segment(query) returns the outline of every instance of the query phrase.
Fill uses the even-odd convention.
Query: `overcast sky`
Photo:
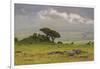
[[[93,30],[94,20],[94,10],[93,8],[77,7],[58,6],[42,5],[25,4],[15,4],[15,35],[18,36],[20,35],[20,37],[23,36],[27,36],[35,32],[38,32],[40,28],[44,27],[48,27],[58,31],[59,32],[64,32],[62,33],[70,31],[72,32],[73,31],[82,31],[88,29],[88,32],[92,30]]]

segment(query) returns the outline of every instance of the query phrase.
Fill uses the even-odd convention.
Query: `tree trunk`
[[[55,39],[54,37],[53,37],[51,37],[53,44]]]

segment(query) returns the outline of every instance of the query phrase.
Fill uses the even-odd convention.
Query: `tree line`
[[[15,42],[26,43],[34,43],[43,42],[47,42],[54,43],[54,42],[56,38],[60,38],[61,37],[60,33],[56,31],[49,28],[48,28],[44,27],[46,28],[42,28],[39,30],[45,34],[43,35],[39,33],[32,33],[34,34],[30,36],[19,41],[18,38],[15,37]]]

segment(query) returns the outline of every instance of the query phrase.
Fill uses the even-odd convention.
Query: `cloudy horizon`
[[[39,29],[43,27],[48,27],[57,31],[61,34],[62,37],[59,39],[64,40],[70,40],[74,39],[79,40],[85,37],[85,39],[89,39],[93,40],[94,28],[94,9],[92,8],[75,7],[59,6],[42,5],[38,5],[24,4],[15,4],[15,36],[19,38],[20,39],[24,38],[30,35],[35,32],[39,32]]]

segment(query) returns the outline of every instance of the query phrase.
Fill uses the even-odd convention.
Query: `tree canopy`
[[[40,31],[42,31],[48,38],[49,36],[49,40],[50,38],[53,43],[55,39],[56,38],[60,38],[61,37],[59,33],[57,31],[49,29],[50,28],[41,28]]]

